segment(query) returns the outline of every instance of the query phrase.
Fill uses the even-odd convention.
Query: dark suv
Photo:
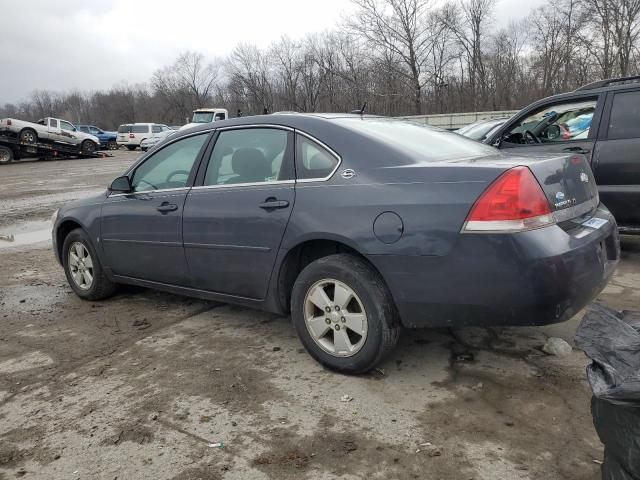
[[[556,152],[564,154],[571,152],[585,155],[590,161],[598,187],[601,200],[615,216],[621,233],[640,234],[640,76],[604,80],[592,83],[571,92],[542,99],[526,107],[490,135],[484,142],[502,149],[508,149],[519,154],[531,152],[535,154]]]

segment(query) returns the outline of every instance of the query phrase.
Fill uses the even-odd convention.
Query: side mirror
[[[127,176],[122,176],[117,178],[113,181],[109,187],[109,192],[124,193],[130,193],[133,189],[130,178]]]

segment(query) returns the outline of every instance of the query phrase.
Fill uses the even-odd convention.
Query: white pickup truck
[[[52,142],[78,146],[82,153],[91,154],[97,150],[100,144],[99,139],[95,136],[78,131],[72,123],[61,119],[47,117],[35,123],[8,118],[0,119],[0,134],[9,133],[16,135],[20,143],[31,145],[35,145],[39,142]]]

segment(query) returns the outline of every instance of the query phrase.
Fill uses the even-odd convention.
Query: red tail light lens
[[[463,231],[470,232],[511,232],[528,230],[545,226],[555,223],[555,219],[548,201],[541,187],[528,167],[520,166],[511,169],[504,173],[494,181],[475,203],[467,218]]]
[[[130,132],[129,137],[131,139],[135,138],[135,136],[132,132],[131,134]]]
[[[10,126],[12,125],[12,123],[11,119],[8,119],[7,121],[7,125]]]

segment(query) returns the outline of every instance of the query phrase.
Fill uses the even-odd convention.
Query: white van
[[[120,146],[125,146],[130,150],[134,150],[139,147],[141,142],[146,139],[153,138],[164,132],[172,130],[167,125],[151,123],[134,123],[120,125],[118,129],[116,143]]]

